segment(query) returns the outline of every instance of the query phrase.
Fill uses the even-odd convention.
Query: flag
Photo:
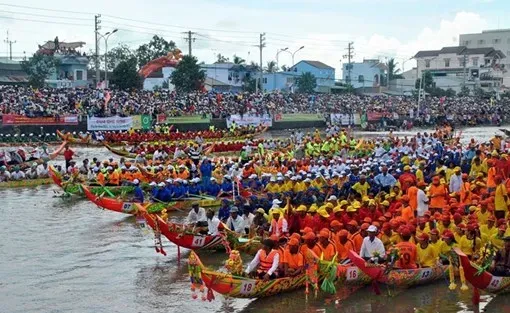
[[[104,100],[105,98],[105,102],[104,104],[105,108],[107,106],[109,101],[110,101],[111,97],[109,90],[108,92],[107,90]]]

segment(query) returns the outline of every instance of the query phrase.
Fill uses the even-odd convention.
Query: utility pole
[[[467,56],[466,52],[464,52],[463,59],[463,89],[465,89],[466,85],[466,72],[467,60]]]
[[[191,36],[195,34],[195,33],[191,31],[187,31],[189,32],[185,32],[183,33],[188,35],[188,37],[184,39],[188,42],[189,56],[192,56],[192,42],[193,42],[197,39]]]
[[[7,35],[6,40],[3,41],[6,42],[8,44],[9,48],[9,59],[12,60],[12,45],[17,42],[15,41],[9,40],[9,31],[7,31]]]
[[[101,15],[99,14],[95,16],[95,57],[96,77],[96,88],[100,81],[100,72],[99,53],[99,31],[101,28],[100,23],[101,23],[100,19]]]
[[[342,57],[345,59],[348,59],[348,63],[347,67],[348,73],[347,77],[347,81],[350,85],[351,81],[351,76],[352,66],[351,61],[354,56],[354,51],[353,42],[349,42],[348,44],[348,48],[345,50],[348,50],[348,53]]]
[[[265,46],[265,33],[261,33],[263,34],[260,34],[259,45],[256,47],[259,47],[260,53],[260,64],[259,82],[261,87],[261,91],[263,91],[263,86],[262,88],[263,80],[263,67],[262,63],[263,61],[263,57],[262,52],[263,54],[263,49]],[[256,82],[256,92],[258,92],[258,85]]]

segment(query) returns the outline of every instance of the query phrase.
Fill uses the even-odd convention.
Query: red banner
[[[368,121],[377,121],[381,119],[382,117],[387,116],[387,113],[385,112],[367,112],[367,117]]]
[[[78,125],[78,115],[72,115],[62,116],[57,119],[54,117],[29,117],[21,115],[9,114],[4,114],[2,117],[2,126],[13,125],[42,125],[40,126],[47,125]]]
[[[157,114],[157,123],[164,123],[166,120],[166,116],[163,112],[162,114]]]

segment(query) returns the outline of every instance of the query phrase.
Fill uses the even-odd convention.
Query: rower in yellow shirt
[[[484,225],[488,224],[488,219],[492,216],[491,212],[488,211],[487,203],[484,199],[481,203],[480,207],[476,212],[477,220],[480,225]],[[493,216],[493,218],[495,222],[495,218]]]
[[[468,228],[466,235],[462,236],[459,242],[459,247],[462,251],[464,253],[469,256],[472,256],[478,252],[482,246],[482,242],[481,239],[476,237],[475,227],[473,225],[469,225]]]
[[[498,229],[499,228],[495,227],[495,222],[496,220],[494,216],[489,216],[487,220],[487,224],[484,224],[480,225],[480,231],[482,235],[487,237],[488,238],[492,238],[492,236],[498,233]]]
[[[274,193],[280,192],[279,191],[279,187],[277,183],[276,184],[276,179],[273,177],[271,177],[270,181],[266,186],[265,188],[267,192]]]
[[[420,267],[433,267],[437,264],[438,260],[438,255],[434,247],[429,244],[429,237],[427,233],[423,233],[417,237],[419,243],[417,246],[417,262]]]
[[[504,243],[504,242],[503,238],[507,236],[506,233],[506,231],[507,229],[505,225],[501,225],[498,229],[498,232],[490,238],[490,242],[499,250],[503,249]]]
[[[429,232],[430,236],[429,235],[430,239],[429,245],[434,249],[437,256],[439,256],[441,249],[441,245],[443,241],[440,238],[439,231],[435,228]]]

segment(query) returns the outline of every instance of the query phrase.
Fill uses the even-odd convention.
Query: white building
[[[465,46],[468,48],[472,48],[491,47],[504,53],[507,56],[501,60],[501,65],[504,70],[503,85],[510,88],[510,29],[501,29],[497,30],[485,30],[480,33],[464,34],[459,35],[459,46]]]
[[[481,87],[488,91],[497,91],[501,89],[503,78],[503,67],[501,61],[506,57],[501,51],[490,47],[470,48],[463,46],[457,46],[455,47],[445,47],[440,50],[419,51],[414,57],[417,62],[417,77],[420,78],[425,71],[430,71],[433,77],[436,87],[446,89],[450,88],[459,92],[464,84],[469,88]],[[464,67],[464,60],[466,63]]]

